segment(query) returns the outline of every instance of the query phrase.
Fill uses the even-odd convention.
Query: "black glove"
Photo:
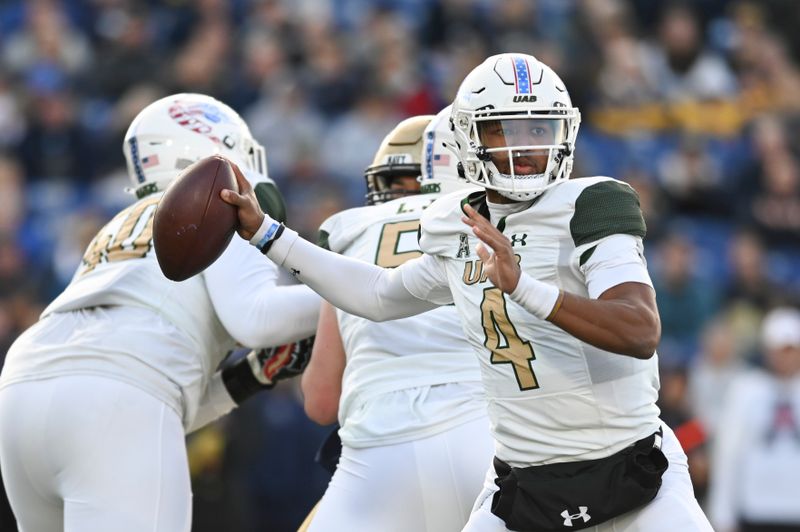
[[[259,391],[273,387],[277,381],[298,376],[303,372],[309,361],[315,337],[311,336],[305,339],[275,347],[251,350],[244,356],[222,370],[222,377],[226,388],[233,399],[238,404]]]

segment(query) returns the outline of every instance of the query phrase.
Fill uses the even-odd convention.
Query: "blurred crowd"
[[[798,309],[800,299],[800,121],[800,3],[793,0],[696,0],[692,2],[629,0],[8,0],[0,3],[0,365],[7,348],[69,280],[90,239],[107,218],[131,200],[121,147],[123,134],[138,111],[162,95],[183,91],[206,93],[227,102],[243,116],[267,151],[269,171],[287,198],[290,225],[311,238],[324,218],[339,210],[364,203],[363,173],[384,135],[404,116],[434,113],[449,103],[465,74],[492,52],[520,51],[534,54],[560,74],[583,116],[572,176],[607,175],[627,181],[639,192],[648,227],[646,249],[662,320],[662,410],[690,455],[696,491],[704,504],[716,463],[714,438],[725,431],[726,392],[737,376],[754,370],[778,375],[764,355],[763,316],[776,306]],[[265,394],[189,440],[195,495],[195,530],[293,530],[324,489],[330,475],[312,461],[326,431],[305,419],[295,383]],[[800,458],[800,401],[777,419],[794,430],[794,455]],[[787,318],[778,334],[800,358],[800,339],[787,332],[800,323]]]

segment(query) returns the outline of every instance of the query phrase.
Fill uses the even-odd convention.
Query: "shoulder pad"
[[[377,206],[365,206],[353,208],[338,212],[324,221],[320,227],[318,237],[318,245],[324,248],[335,252],[340,253],[350,245],[357,237],[361,235],[364,229],[370,225],[372,218],[370,215]]]
[[[480,205],[485,206],[485,192],[481,190],[465,195],[465,191],[457,191],[437,199],[426,209],[421,219],[419,244],[422,251],[427,254],[457,257],[463,253],[465,243],[475,238],[470,229],[462,220],[463,212],[463,204],[468,201],[480,210]]]

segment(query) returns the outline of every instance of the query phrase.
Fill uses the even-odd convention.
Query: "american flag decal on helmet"
[[[530,69],[527,60],[522,57],[511,57],[514,64],[515,83],[516,93],[519,94],[531,94],[531,78]]]
[[[145,182],[145,178],[140,159],[139,155],[138,142],[136,136],[129,138],[129,145],[131,153],[131,160],[134,167],[134,171],[138,182],[143,183]]]

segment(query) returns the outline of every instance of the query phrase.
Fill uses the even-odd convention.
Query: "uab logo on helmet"
[[[536,102],[538,98],[534,95],[516,95],[511,99],[515,103],[529,103]]]

